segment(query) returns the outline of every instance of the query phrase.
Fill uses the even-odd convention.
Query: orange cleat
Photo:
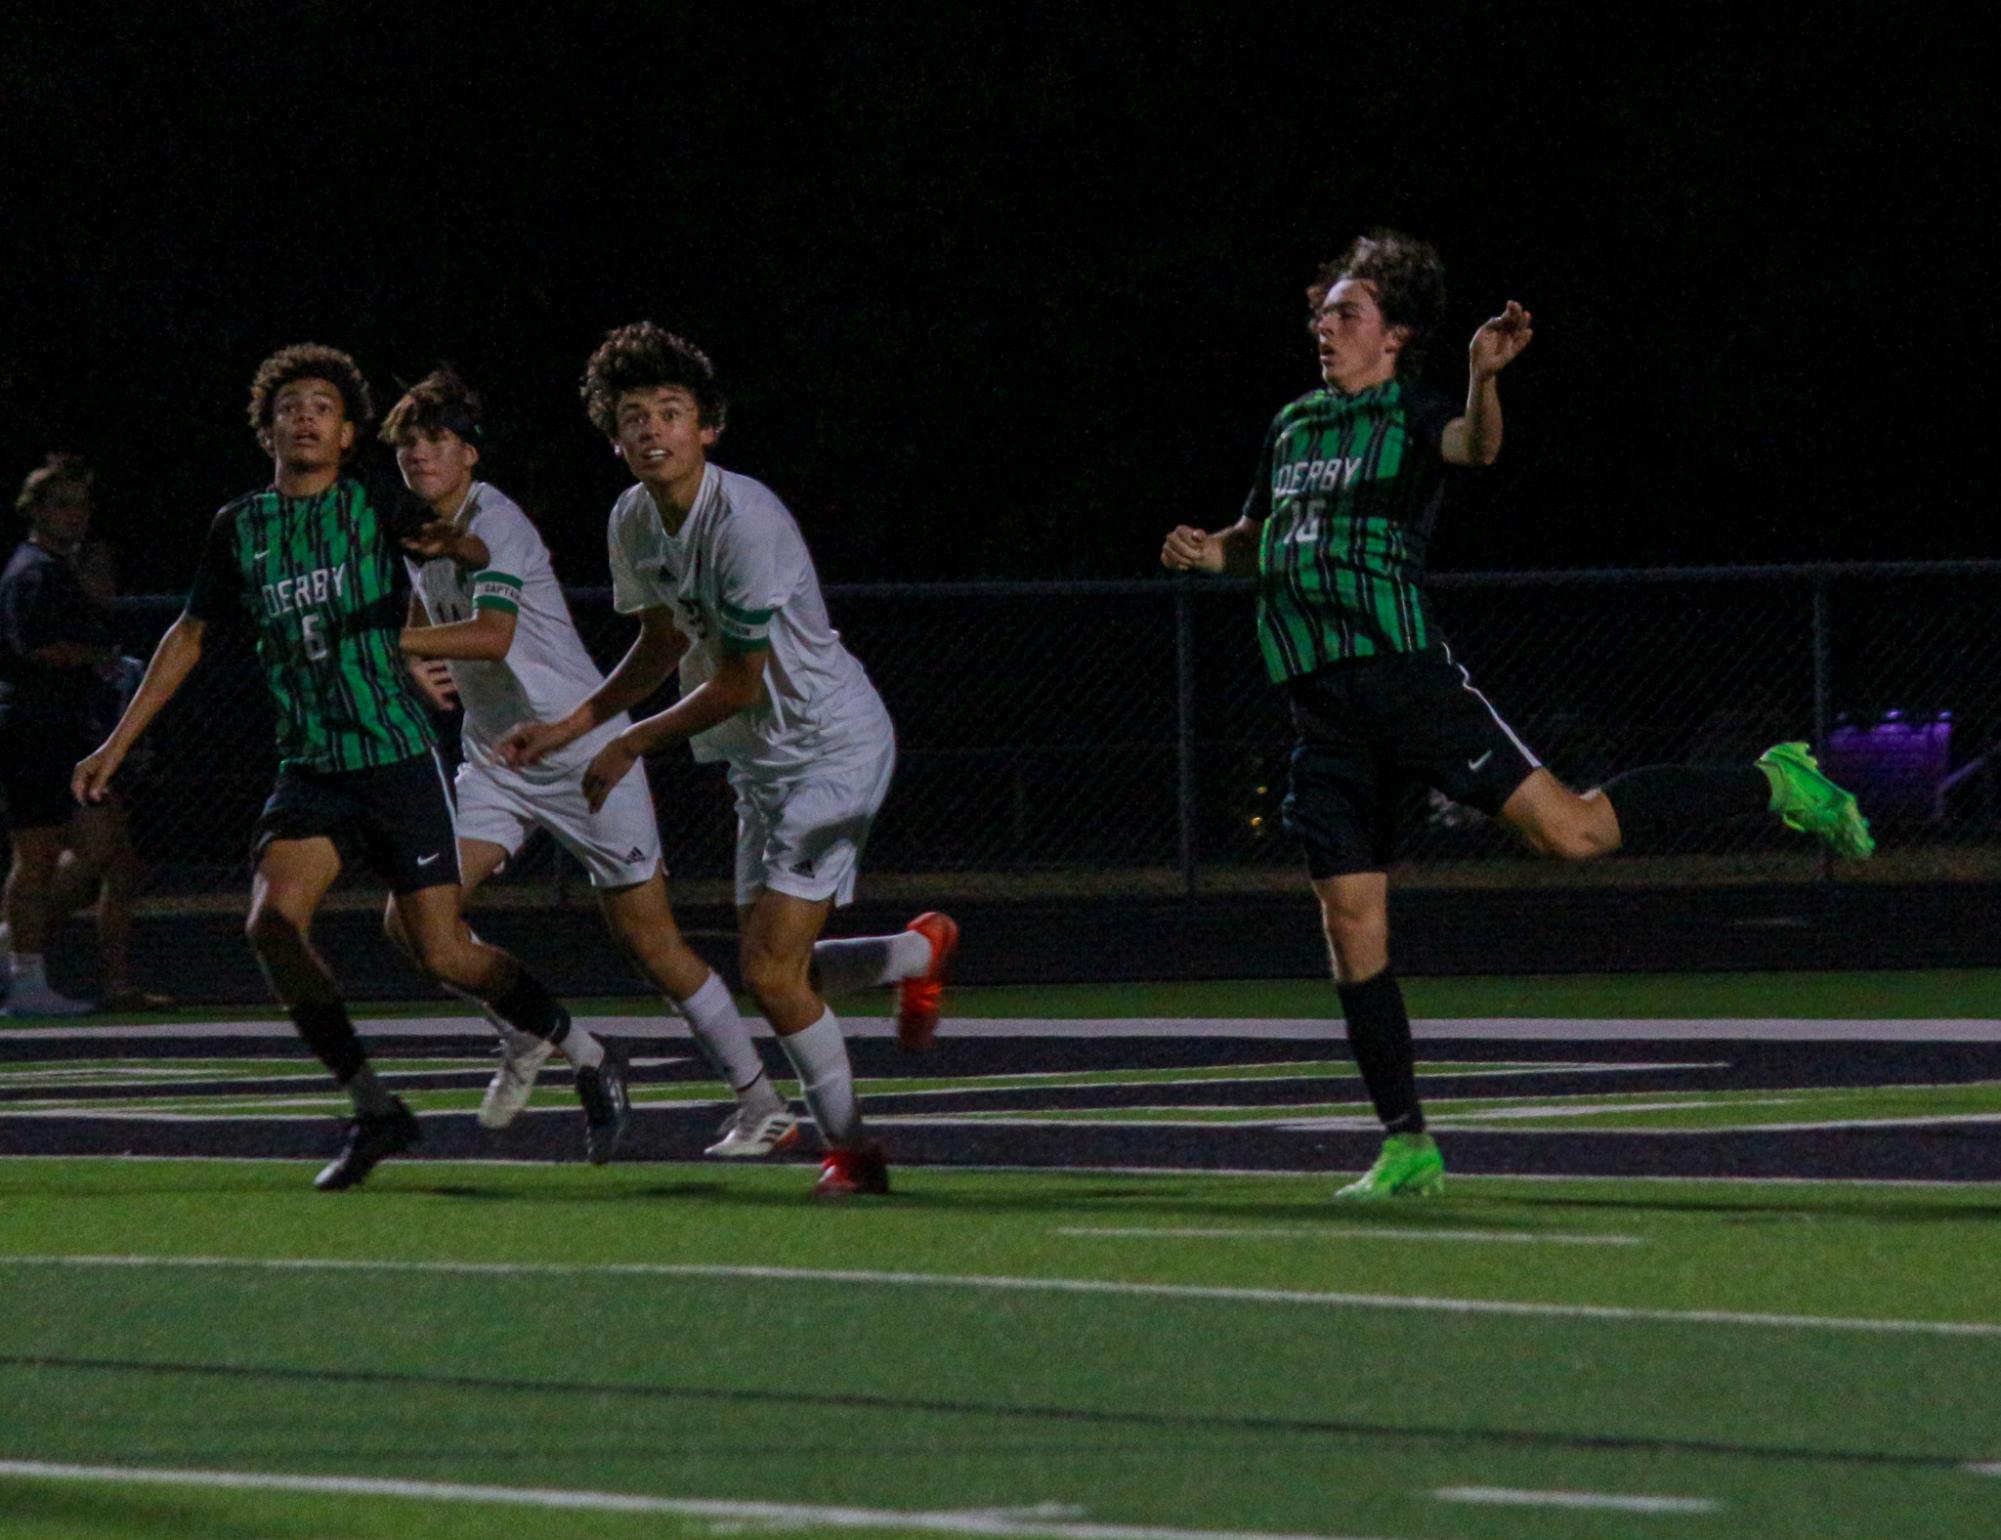
[[[819,1177],[812,1194],[817,1198],[844,1198],[862,1195],[888,1195],[890,1188],[887,1163],[881,1144],[872,1142],[855,1147],[830,1149],[825,1152]]]
[[[937,1029],[944,990],[959,937],[959,927],[949,916],[939,912],[927,912],[910,921],[905,930],[923,934],[933,947],[931,965],[923,974],[899,983],[898,1042],[905,1051],[915,1052],[930,1048]]]

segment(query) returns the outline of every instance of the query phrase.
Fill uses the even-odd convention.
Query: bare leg
[[[782,1111],[784,1103],[770,1084],[761,1058],[726,986],[705,961],[687,945],[674,920],[663,875],[657,871],[645,882],[599,893],[608,926],[659,990],[673,1003],[713,1071],[736,1095],[740,1108],[759,1118]]]
[[[317,837],[303,840],[275,840],[267,846],[254,877],[246,933],[273,992],[287,1006],[340,1003],[341,995],[328,967],[310,943],[310,927],[318,907],[342,868],[332,840]]]
[[[555,1044],[578,1069],[595,1068],[604,1061],[601,1043],[587,1031],[573,1025],[569,1014],[511,954],[478,938],[462,918],[463,890],[455,883],[437,885],[392,896],[393,917],[420,968],[437,981],[478,999],[509,1027]]]
[[[468,900],[480,885],[494,874],[505,861],[508,854],[504,847],[487,841],[460,838],[457,845],[463,896]],[[415,965],[419,965],[416,952],[401,918],[397,898],[392,895],[386,902],[383,923],[385,937]]]
[[[1316,880],[1313,885],[1322,907],[1323,926],[1352,1051],[1381,1121],[1390,1134],[1422,1133],[1424,1122],[1415,1084],[1414,1049],[1409,1021],[1399,984],[1389,966],[1386,873],[1363,872]]]
[[[856,1150],[866,1142],[854,1091],[851,1066],[838,1020],[810,981],[813,946],[832,908],[831,900],[808,901],[766,889],[741,914],[740,954],[744,981],[776,1033],[801,1082],[802,1093],[830,1150]]]
[[[1623,843],[1619,822],[1610,801],[1597,789],[1580,795],[1570,790],[1545,768],[1538,768],[1510,795],[1499,815],[1537,853],[1563,860],[1587,860],[1611,854]]]
[[[664,878],[658,871],[647,882],[600,892],[600,903],[610,929],[654,984],[665,995],[679,1003],[696,994],[713,975],[709,965],[689,947],[679,931],[670,905]]]
[[[740,910],[740,959],[743,981],[780,1038],[804,1030],[826,1013],[826,1002],[811,982],[812,949],[832,909],[832,900],[809,901],[766,889],[760,892],[752,904]]]
[[[12,947],[15,952],[39,957],[45,952],[51,917],[49,904],[64,837],[63,825],[16,829],[12,833],[12,862],[4,890],[4,915],[12,936]]]
[[[124,806],[113,801],[79,809],[71,825],[71,848],[58,870],[56,898],[70,913],[96,899],[96,919],[104,993],[108,1003],[135,996],[130,969],[130,945],[133,907],[140,867],[131,843]]]
[[[254,878],[246,933],[273,992],[284,1003],[302,1039],[352,1097],[359,1115],[378,1117],[392,1113],[398,1105],[374,1076],[331,972],[310,941],[310,928],[320,903],[341,870],[340,858],[330,839],[314,838],[273,841],[267,845]]]

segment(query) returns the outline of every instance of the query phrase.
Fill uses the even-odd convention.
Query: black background
[[[718,460],[771,482],[795,507],[829,579],[1148,575],[1167,525],[1232,518],[1272,411],[1314,382],[1301,293],[1316,266],[1365,225],[1397,224],[1433,238],[1448,259],[1452,302],[1434,381],[1461,390],[1464,337],[1510,296],[1536,313],[1535,346],[1503,378],[1509,445],[1439,537],[1436,564],[1459,568],[2001,555],[1989,509],[1991,94],[1966,37],[1878,7],[1207,6],[545,6],[526,12],[300,3],[18,16],[6,36],[0,463],[9,487],[51,447],[91,455],[127,589],[183,588],[213,508],[269,476],[242,418],[248,378],[272,348],[310,338],[354,351],[381,398],[447,357],[483,387],[502,442],[487,469],[537,516],[566,580],[603,582],[603,516],[624,478],[576,404],[581,363],[605,328],[646,315],[693,336],[715,355],[737,402]]]

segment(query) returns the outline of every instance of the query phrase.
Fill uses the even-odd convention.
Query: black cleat
[[[611,1160],[629,1125],[631,1113],[627,1082],[629,1068],[624,1050],[608,1041],[603,1044],[603,1061],[597,1066],[576,1068],[574,1075],[576,1090],[585,1115],[586,1154],[590,1163],[601,1165]]]
[[[346,1138],[340,1153],[314,1177],[314,1188],[323,1192],[342,1191],[360,1185],[383,1158],[408,1150],[423,1139],[420,1123],[400,1098],[392,1098],[393,1109],[387,1113],[357,1116],[346,1124]]]

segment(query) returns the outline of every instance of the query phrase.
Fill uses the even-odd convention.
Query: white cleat
[[[500,1049],[501,1063],[486,1090],[477,1115],[480,1125],[490,1129],[501,1129],[509,1125],[526,1105],[540,1069],[553,1051],[553,1045],[546,1040],[520,1033],[510,1033],[503,1036]]]
[[[97,1008],[93,1002],[73,998],[57,992],[44,981],[25,983],[16,981],[8,991],[5,1005],[0,1012],[9,1018],[64,1017],[88,1014]]]
[[[721,1140],[704,1151],[707,1156],[726,1159],[753,1159],[764,1158],[794,1147],[801,1139],[798,1121],[788,1108],[781,1106],[776,1109],[758,1112],[742,1107],[727,1117],[720,1128]]]

